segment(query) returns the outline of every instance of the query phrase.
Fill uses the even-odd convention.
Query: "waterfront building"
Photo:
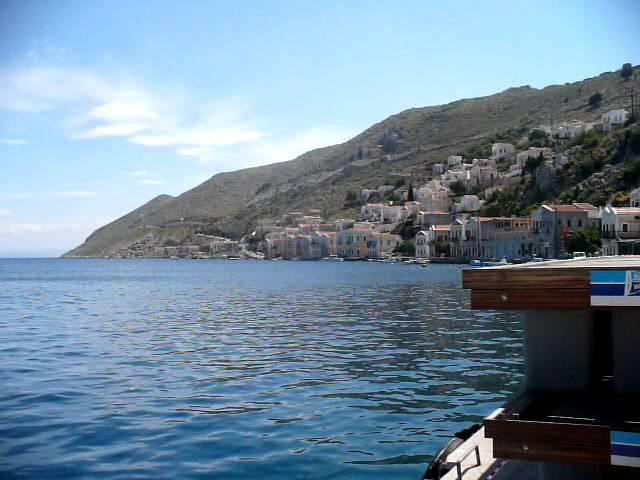
[[[398,247],[402,242],[402,236],[388,233],[376,232],[371,232],[366,235],[367,258],[378,259],[391,255],[396,247]]]
[[[608,206],[601,209],[601,225],[602,249],[601,253],[604,255],[626,255],[640,253],[640,207],[614,207]]]
[[[543,205],[534,210],[531,215],[532,227],[532,253],[543,258],[559,258],[568,254],[568,239],[573,232],[590,229],[600,230],[600,221],[597,217],[597,208],[589,204],[573,204],[571,205]]]

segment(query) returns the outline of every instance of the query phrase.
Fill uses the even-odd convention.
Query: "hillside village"
[[[511,143],[493,143],[490,158],[465,159],[462,155],[451,155],[444,162],[433,165],[433,178],[428,182],[418,187],[386,184],[361,191],[362,206],[359,220],[340,219],[327,223],[315,209],[307,213],[291,212],[278,221],[264,219],[258,222],[254,235],[261,239],[256,248],[268,259],[318,259],[333,256],[349,259],[382,259],[395,255],[414,256],[418,258],[447,257],[461,262],[473,259],[520,260],[536,256],[542,258],[564,258],[577,249],[609,256],[640,251],[640,188],[630,191],[628,207],[596,206],[581,201],[568,204],[541,204],[527,216],[485,216],[481,214],[484,205],[504,190],[524,182],[535,173],[538,178],[553,178],[556,171],[566,168],[582,146],[573,143],[590,132],[609,135],[628,121],[629,113],[622,108],[605,112],[600,121],[587,123],[579,121],[539,126],[528,135],[530,139],[551,139],[556,148],[532,146],[520,151]],[[386,198],[394,198],[388,201],[372,201]]]
[[[596,139],[612,139],[616,134],[631,132],[636,143],[640,143],[640,130],[629,119],[630,113],[623,109],[614,109],[603,114],[598,122],[573,121],[539,126],[523,134],[516,144],[503,142],[492,144],[489,158],[467,158],[463,155],[451,155],[444,161],[432,165],[432,178],[423,185],[406,185],[405,179],[391,180],[374,188],[348,193],[344,207],[355,207],[359,217],[326,220],[319,209],[310,209],[306,212],[290,212],[277,219],[266,218],[258,221],[252,234],[236,240],[214,235],[195,224],[186,242],[178,243],[170,239],[161,246],[157,245],[158,227],[147,226],[147,234],[136,242],[119,250],[115,257],[190,258],[252,258],[314,260],[328,258],[385,260],[397,256],[465,262],[476,259],[517,261],[532,258],[564,258],[576,250],[605,255],[614,255],[640,252],[640,188],[630,189],[625,207],[614,197],[599,207],[584,201],[542,203],[531,210],[528,215],[488,215],[496,206],[503,207],[502,196],[511,189],[529,189],[557,183],[558,176],[567,175]]]

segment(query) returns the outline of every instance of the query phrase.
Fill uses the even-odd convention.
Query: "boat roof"
[[[565,260],[554,260],[513,265],[505,265],[463,270],[463,288],[471,289],[471,307],[477,309],[533,310],[548,309],[561,310],[598,308],[592,301],[592,271],[637,271],[640,275],[640,256],[630,256],[593,257],[589,258]]]

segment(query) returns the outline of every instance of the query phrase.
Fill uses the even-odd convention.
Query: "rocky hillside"
[[[597,119],[604,112],[613,108],[629,108],[629,90],[631,86],[640,92],[640,67],[635,67],[632,79],[625,81],[618,72],[610,72],[577,82],[537,89],[528,86],[513,88],[491,96],[461,100],[444,105],[410,109],[385,119],[345,143],[308,152],[293,160],[265,166],[218,174],[197,187],[177,197],[161,196],[93,233],[83,244],[69,252],[66,256],[107,256],[153,232],[164,231],[161,237],[180,241],[180,236],[196,230],[236,237],[250,231],[258,218],[279,216],[293,209],[319,208],[327,218],[335,217],[345,212],[344,200],[348,192],[375,187],[389,177],[401,176],[417,185],[430,177],[431,165],[457,152],[480,153],[490,142],[523,134],[538,125],[576,119],[590,121]],[[603,98],[598,105],[589,105],[589,98],[599,92]]]

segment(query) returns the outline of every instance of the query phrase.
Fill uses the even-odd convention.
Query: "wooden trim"
[[[526,290],[504,288],[500,290],[473,289],[471,293],[471,309],[534,310],[551,309],[556,310],[582,310],[590,308],[590,289],[547,289],[533,288]]]
[[[495,458],[515,459],[550,462],[606,465],[610,464],[610,430],[607,426],[580,425],[534,421],[507,420],[499,419],[485,420],[485,436],[493,439],[493,449]]]
[[[486,290],[507,289],[563,289],[568,287],[577,288],[590,287],[590,270],[573,270],[557,271],[525,269],[501,270],[466,269],[462,271],[463,289],[481,289]]]

